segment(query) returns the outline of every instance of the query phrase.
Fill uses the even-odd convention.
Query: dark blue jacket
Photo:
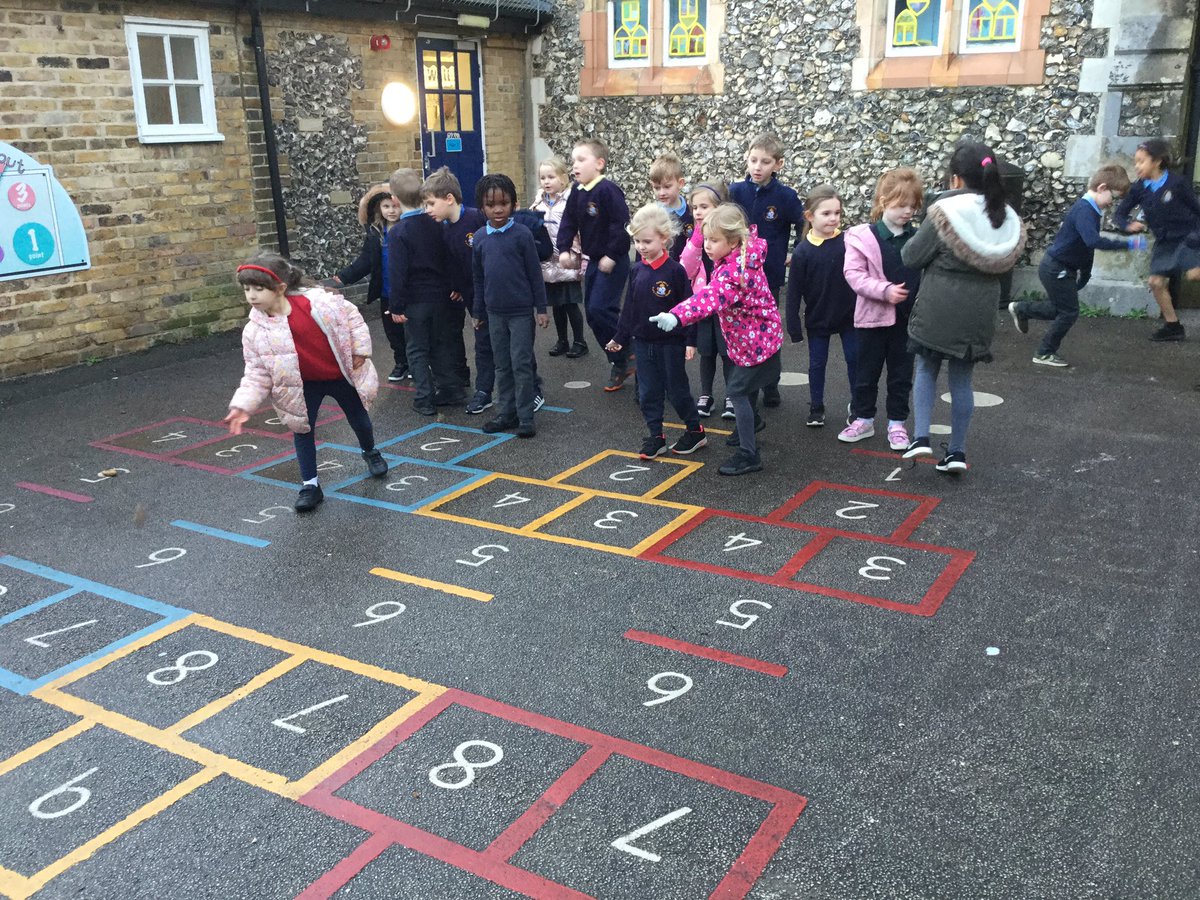
[[[356,283],[369,275],[367,303],[383,298],[386,303],[384,295],[383,246],[384,235],[381,229],[373,224],[365,227],[364,241],[358,257],[341,270],[336,273],[336,277],[344,287]]]
[[[640,260],[632,266],[623,305],[613,340],[624,347],[629,347],[632,339],[656,343],[674,343],[695,346],[695,324],[664,333],[648,318],[669,310],[692,295],[691,282],[681,264],[665,254],[656,268]]]
[[[806,330],[810,337],[837,334],[853,327],[857,296],[844,277],[845,239],[843,232],[816,245],[806,238],[799,239],[793,252],[786,304],[786,324],[788,333],[793,342],[802,340]],[[804,304],[803,329],[800,311]]]
[[[597,265],[602,257],[607,256],[615,261],[629,254],[630,240],[625,228],[630,220],[630,216],[625,196],[621,188],[607,178],[604,178],[589,191],[576,183],[569,194],[557,235],[557,248],[560,253],[570,250],[577,234],[580,239],[582,252],[589,257],[592,266]]]
[[[1103,237],[1100,232],[1101,213],[1084,197],[1077,201],[1068,212],[1047,253],[1051,256],[1064,268],[1074,270],[1086,278],[1093,268],[1095,250],[1129,250],[1130,238],[1113,239]]]
[[[522,224],[515,222],[503,231],[488,233],[485,227],[475,233],[472,267],[474,284],[474,318],[483,319],[487,315],[516,315],[547,312],[547,299],[535,242],[532,233]]]
[[[474,286],[472,270],[474,240],[476,233],[485,230],[486,218],[480,210],[463,205],[458,222],[442,222],[450,265],[449,278],[451,290],[456,291],[461,295],[468,311],[472,309]]]
[[[389,311],[395,314],[404,314],[406,306],[424,303],[449,303],[450,285],[443,225],[421,211],[404,214],[387,232],[388,250]]]
[[[1152,191],[1140,180],[1133,184],[1128,194],[1123,198],[1114,214],[1114,223],[1123,230],[1129,225],[1129,215],[1135,207],[1140,206],[1147,226],[1158,241],[1176,242],[1187,238],[1200,225],[1200,206],[1190,182],[1178,173],[1170,172],[1164,185],[1157,191]]]
[[[744,179],[730,186],[730,199],[742,207],[750,224],[757,226],[759,236],[767,242],[767,256],[763,268],[772,291],[777,291],[784,281],[791,232],[794,227],[798,237],[803,225],[803,204],[795,190],[781,182],[773,175],[767,185],[757,186],[748,175]]]

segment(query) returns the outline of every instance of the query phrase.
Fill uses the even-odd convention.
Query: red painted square
[[[932,497],[818,481],[812,483],[766,517],[768,521],[799,524],[850,534],[866,534],[906,540],[941,501]]]

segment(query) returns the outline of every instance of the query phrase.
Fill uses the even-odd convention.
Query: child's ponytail
[[[977,143],[963,143],[956,149],[950,160],[949,171],[952,176],[958,176],[968,189],[982,194],[985,201],[985,211],[993,228],[1000,228],[1006,217],[1006,196],[997,161],[992,150],[985,145]]]

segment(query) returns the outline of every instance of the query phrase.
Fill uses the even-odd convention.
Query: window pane
[[[462,131],[475,131],[474,119],[473,100],[472,95],[468,94],[459,95],[460,107],[460,120],[459,129]]]
[[[442,131],[440,113],[439,98],[437,94],[430,93],[425,95],[426,117],[426,129],[430,131]]]
[[[159,35],[138,34],[138,48],[142,77],[148,79],[167,79],[167,71],[164,38]]]
[[[175,89],[179,120],[179,124],[203,124],[203,113],[201,99],[201,89],[199,85],[177,85]]]
[[[437,90],[439,87],[438,75],[437,54],[433,51],[424,51],[422,55],[422,67],[424,88],[427,90]]]
[[[617,60],[643,59],[648,57],[648,0],[613,0],[616,4],[612,40],[612,57]]]
[[[173,75],[174,79],[193,80],[198,79],[196,43],[195,38],[176,36],[170,36],[170,45]]]
[[[147,123],[153,125],[170,125],[174,123],[171,105],[171,87],[163,85],[158,86],[144,86],[144,92]]]
[[[967,44],[975,46],[999,46],[1015,44],[1017,39],[1017,25],[1020,0],[991,0],[970,0],[966,19],[967,37]]]
[[[457,69],[458,81],[460,90],[468,91],[472,89],[472,75],[470,54],[465,52],[460,52],[456,55],[458,60]]]
[[[707,34],[706,30],[707,8],[707,0],[666,0],[669,13],[669,31],[668,57],[676,58],[702,57],[706,55]]]
[[[456,89],[457,85],[455,58],[454,54],[449,52],[443,52],[440,54],[441,78],[441,85],[443,89],[450,90]]]
[[[458,130],[458,95],[454,94],[446,94],[442,96],[442,101],[444,124],[444,130],[449,131],[454,131]]]
[[[938,45],[941,7],[939,2],[931,0],[894,0],[894,21],[891,38],[891,46],[895,48],[908,48],[931,47]]]

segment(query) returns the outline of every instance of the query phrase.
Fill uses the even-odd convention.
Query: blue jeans
[[[809,366],[808,370],[810,394],[810,405],[815,408],[824,408],[825,375],[832,335],[809,335]],[[849,381],[851,397],[856,383],[858,348],[856,330],[851,326],[838,333],[840,338]]]
[[[489,330],[495,363],[498,418],[515,419],[522,423],[532,423],[534,419],[534,400],[536,393],[536,384],[532,361],[533,354],[534,318],[532,308],[529,313],[514,315],[501,315],[493,313],[489,317]]]
[[[972,383],[973,362],[952,358],[947,361],[951,402],[951,434],[948,448],[950,452],[965,452],[966,438],[974,407]],[[914,437],[929,438],[933,406],[936,399],[936,384],[941,365],[941,360],[932,360],[920,354],[915,355],[915,376],[913,384],[914,416]]]
[[[1080,307],[1076,281],[1078,273],[1065,267],[1051,256],[1045,254],[1038,270],[1039,279],[1047,294],[1047,300],[1017,302],[1019,314],[1031,319],[1051,320],[1051,325],[1047,328],[1036,355],[1044,356],[1056,353],[1062,341],[1079,316]]]
[[[305,433],[293,433],[293,440],[302,479],[308,481],[318,477],[315,443],[315,426],[321,404],[326,396],[332,397],[342,409],[363,450],[372,450],[375,446],[372,423],[355,387],[345,378],[333,380],[303,381],[303,391],[310,430]]]
[[[638,367],[637,385],[639,405],[651,436],[657,437],[663,434],[664,398],[669,399],[679,418],[689,430],[699,431],[700,424],[685,365],[685,347],[682,343],[654,342],[635,339],[633,343]]]
[[[599,268],[599,260],[590,261],[585,277],[584,285],[586,318],[599,345],[604,348],[615,335],[619,318],[622,294],[629,277],[630,261],[626,254],[615,260],[616,265],[611,273],[602,273]],[[622,365],[626,363],[628,355],[627,349],[613,352],[606,351],[610,362]]]

